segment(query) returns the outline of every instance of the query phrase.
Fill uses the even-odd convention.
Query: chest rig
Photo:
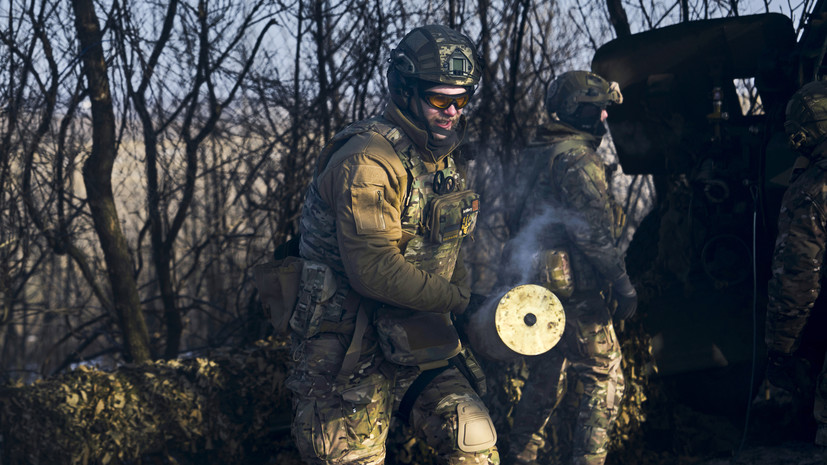
[[[402,152],[397,152],[411,179],[405,207],[401,220],[403,234],[402,251],[406,261],[425,271],[450,279],[456,264],[462,239],[474,230],[479,209],[479,195],[465,189],[465,181],[457,169],[453,159],[447,157],[447,167],[430,173],[421,158],[410,150]]]
[[[479,209],[479,195],[465,189],[465,181],[451,157],[446,158],[445,168],[430,172],[408,137],[384,118],[376,117],[355,125],[348,129],[355,132],[374,131],[389,141],[408,174],[409,183],[401,215],[402,239],[399,246],[405,260],[421,270],[450,280],[456,265],[463,237],[471,234],[475,226]],[[382,351],[386,359],[397,364],[425,368],[437,363],[445,363],[460,352],[462,347],[449,313],[431,313],[387,306],[376,309],[373,319]]]
[[[458,170],[452,157],[446,157],[446,167],[435,172],[430,172],[411,141],[400,129],[381,116],[377,116],[351,125],[334,137],[331,152],[347,140],[354,135],[366,132],[374,132],[384,137],[392,146],[410,177],[401,218],[403,237],[399,246],[407,262],[427,272],[450,279],[457,261],[462,238],[471,234],[475,228],[479,209],[479,195],[466,189],[466,181]]]

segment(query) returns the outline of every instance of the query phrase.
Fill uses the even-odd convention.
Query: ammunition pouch
[[[446,361],[459,353],[461,349],[460,339],[448,313],[435,313],[410,310],[387,306],[383,306],[375,311],[374,320],[380,346],[386,359],[393,363],[408,366],[421,366],[440,361]]]
[[[289,321],[290,328],[304,338],[310,338],[321,332],[345,332],[341,326],[342,311],[347,289],[340,289],[335,275],[331,269],[325,264],[305,260],[301,275],[300,295]],[[330,327],[338,331],[329,331]],[[344,292],[336,292],[340,290]]]
[[[537,257],[538,279],[538,283],[550,290],[557,296],[562,299],[568,298],[573,294],[575,287],[570,258],[568,252],[562,249],[551,249],[542,251]]]
[[[287,332],[289,322],[298,298],[303,267],[303,261],[300,257],[292,256],[287,256],[271,262],[258,265],[253,268],[253,274],[262,304],[277,334],[282,334]]]
[[[427,222],[431,241],[438,244],[467,236],[472,233],[475,227],[479,210],[479,195],[471,191],[460,191],[436,197],[432,200]]]

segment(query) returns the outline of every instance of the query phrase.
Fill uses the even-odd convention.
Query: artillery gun
[[[627,263],[630,274],[643,288],[642,323],[650,335],[660,377],[673,378],[682,392],[704,407],[719,412],[742,410],[763,376],[763,322],[766,306],[766,285],[769,278],[779,205],[795,158],[783,130],[786,102],[801,85],[822,76],[827,38],[827,4],[820,0],[803,23],[799,38],[789,17],[773,13],[689,22],[615,39],[596,50],[591,69],[606,78],[620,83],[625,103],[612,108],[608,122],[620,163],[626,174],[652,175],[656,191],[656,207],[640,224],[629,247]],[[801,350],[816,358],[824,355],[824,335],[807,339]],[[825,318],[821,309],[813,317]]]

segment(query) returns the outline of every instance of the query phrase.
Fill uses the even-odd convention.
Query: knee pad
[[[497,438],[496,432],[492,421],[485,406],[479,401],[466,401],[457,404],[458,424],[458,429],[457,434],[458,446],[461,451],[471,453],[478,452],[492,447],[496,444]]]

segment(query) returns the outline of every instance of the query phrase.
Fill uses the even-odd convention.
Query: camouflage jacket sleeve
[[[581,251],[608,282],[613,282],[625,273],[625,264],[622,256],[616,245],[613,233],[614,227],[614,213],[611,205],[603,161],[593,149],[582,147],[567,152],[557,157],[552,166],[552,178],[557,186],[566,214],[570,215],[565,222],[567,233],[572,244]]]
[[[334,155],[318,182],[320,195],[336,213],[337,238],[347,277],[352,287],[362,295],[395,306],[430,312],[449,312],[463,309],[468,303],[470,291],[453,284],[443,277],[422,271],[405,260],[398,246],[402,237],[401,218],[407,184],[407,173],[389,143],[381,135],[365,133],[354,137]]]
[[[801,333],[820,291],[827,230],[825,223],[825,207],[827,196],[824,191],[827,180],[827,173],[818,167],[811,167],[790,185],[783,198],[778,223],[778,232],[772,264],[772,276],[768,285],[768,303],[765,339],[768,349],[791,354],[797,347]]]
[[[464,262],[464,257],[465,253],[462,247],[459,252],[459,253],[455,267],[451,279],[451,283],[462,288],[466,289],[470,289],[470,277],[467,269]]]

